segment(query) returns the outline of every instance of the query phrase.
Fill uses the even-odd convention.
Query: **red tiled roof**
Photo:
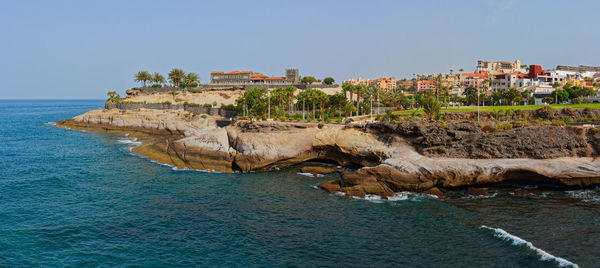
[[[210,73],[212,74],[210,75],[215,74],[222,74],[225,72],[221,71],[214,71]]]
[[[270,77],[266,78],[266,80],[285,80],[285,78],[283,77]]]
[[[253,72],[251,71],[231,71],[233,72],[224,73],[227,74],[250,74]]]
[[[261,79],[268,78],[268,76],[258,73],[254,73],[256,74],[252,74],[251,77],[250,75],[251,79]]]

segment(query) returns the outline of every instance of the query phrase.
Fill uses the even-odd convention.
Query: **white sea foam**
[[[588,189],[580,190],[566,191],[567,194],[572,197],[580,199],[585,202],[600,203],[600,187],[595,188],[597,189]]]
[[[389,197],[388,198],[389,201],[401,201],[410,199],[414,194],[410,192],[399,192]]]
[[[56,126],[56,122],[48,122],[45,124],[47,124],[51,125]]]
[[[315,175],[311,173],[307,173],[299,172],[296,174],[301,175],[309,177],[315,177]],[[324,177],[324,175],[322,174],[317,174],[316,178],[317,177]]]
[[[483,225],[480,227],[482,228],[494,231],[494,236],[495,236],[504,240],[511,241],[513,245],[522,245],[527,247],[535,252],[540,256],[540,260],[545,261],[551,260],[557,262],[560,267],[579,267],[578,265],[567,260],[563,258],[555,256],[543,250],[536,247],[530,242],[509,233],[502,229],[498,228],[494,228]]]
[[[139,141],[138,142],[137,138],[121,138],[117,140],[119,143],[128,144],[136,145],[140,145],[143,143]]]
[[[333,193],[333,195],[338,196],[339,196],[341,197],[346,195],[346,193],[339,191],[337,191]]]
[[[497,196],[498,194],[498,192],[494,192],[494,193],[487,195],[477,195],[479,196],[468,195],[461,197],[464,199],[478,199],[493,198]]]

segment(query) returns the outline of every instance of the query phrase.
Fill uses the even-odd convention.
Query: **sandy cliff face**
[[[514,133],[478,133],[481,137],[477,137],[477,130],[467,131],[459,125],[448,127],[443,133],[417,125],[375,125],[364,127],[350,127],[333,124],[326,124],[320,128],[316,124],[306,123],[256,122],[240,121],[223,128],[217,127],[216,122],[219,118],[191,115],[182,111],[157,111],[151,110],[122,111],[116,110],[94,110],[58,124],[75,127],[92,127],[107,130],[126,130],[154,134],[133,151],[167,164],[197,169],[208,169],[226,172],[237,170],[244,172],[280,168],[315,159],[331,160],[343,165],[359,165],[364,167],[354,172],[344,173],[339,181],[331,181],[321,186],[328,191],[341,191],[351,195],[377,194],[385,197],[399,191],[435,192],[436,188],[448,188],[504,182],[528,181],[538,184],[548,184],[577,187],[583,187],[600,183],[600,161],[590,157],[576,157],[583,149],[587,156],[595,152],[590,140],[595,139],[582,134],[575,138],[563,140],[560,135],[569,135],[569,130],[559,127],[545,126],[537,133],[555,133],[554,142],[544,138],[518,143],[509,150],[494,149],[509,157],[491,159],[497,155],[492,154],[486,159],[471,159],[459,156],[466,153],[456,143],[476,140],[475,144],[486,144],[481,140],[492,139],[496,135],[507,142],[519,135]],[[431,142],[452,148],[454,157],[443,157],[439,154],[424,155],[423,151]],[[521,153],[528,148],[540,148],[552,152],[547,159],[533,159],[531,152]],[[473,150],[489,151],[487,147],[475,146]],[[527,129],[527,133],[535,133],[536,129]],[[467,139],[461,138],[469,135],[476,135]]]

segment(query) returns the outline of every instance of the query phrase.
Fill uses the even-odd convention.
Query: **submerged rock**
[[[470,187],[466,190],[465,194],[473,196],[488,196],[489,194],[487,190],[483,188],[480,188]]]
[[[316,176],[316,175],[321,174],[325,175],[326,174],[330,174],[338,171],[336,169],[332,167],[318,166],[304,166],[306,167],[301,167],[300,170],[303,173],[310,173]]]
[[[436,196],[436,197],[441,199],[445,198],[445,196],[443,192],[438,188],[436,187],[434,187],[422,192],[424,194]]]
[[[335,179],[323,183],[317,186],[320,188],[330,193],[332,193],[340,191],[341,187],[340,186],[340,180],[336,179]]]

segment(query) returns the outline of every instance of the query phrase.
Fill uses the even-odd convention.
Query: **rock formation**
[[[452,123],[446,126],[413,122],[398,124],[383,123],[367,125],[324,124],[321,128],[315,123],[238,121],[226,127],[218,127],[216,123],[220,118],[177,111],[135,110],[125,111],[115,109],[91,111],[68,120],[57,122],[59,126],[79,128],[94,128],[106,131],[129,131],[134,135],[138,135],[146,142],[141,146],[134,148],[134,152],[167,164],[196,169],[207,169],[224,172],[266,170],[286,167],[311,160],[329,160],[344,165],[357,165],[363,167],[355,171],[343,173],[340,179],[324,183],[320,187],[328,192],[340,191],[349,195],[362,196],[366,194],[375,194],[386,197],[400,191],[413,191],[444,197],[443,189],[525,181],[541,185],[559,185],[565,187],[585,187],[600,183],[600,161],[596,160],[598,135],[563,127],[549,126],[534,126],[493,133],[483,131],[480,127],[464,123]],[[430,149],[437,146],[437,150]]]

